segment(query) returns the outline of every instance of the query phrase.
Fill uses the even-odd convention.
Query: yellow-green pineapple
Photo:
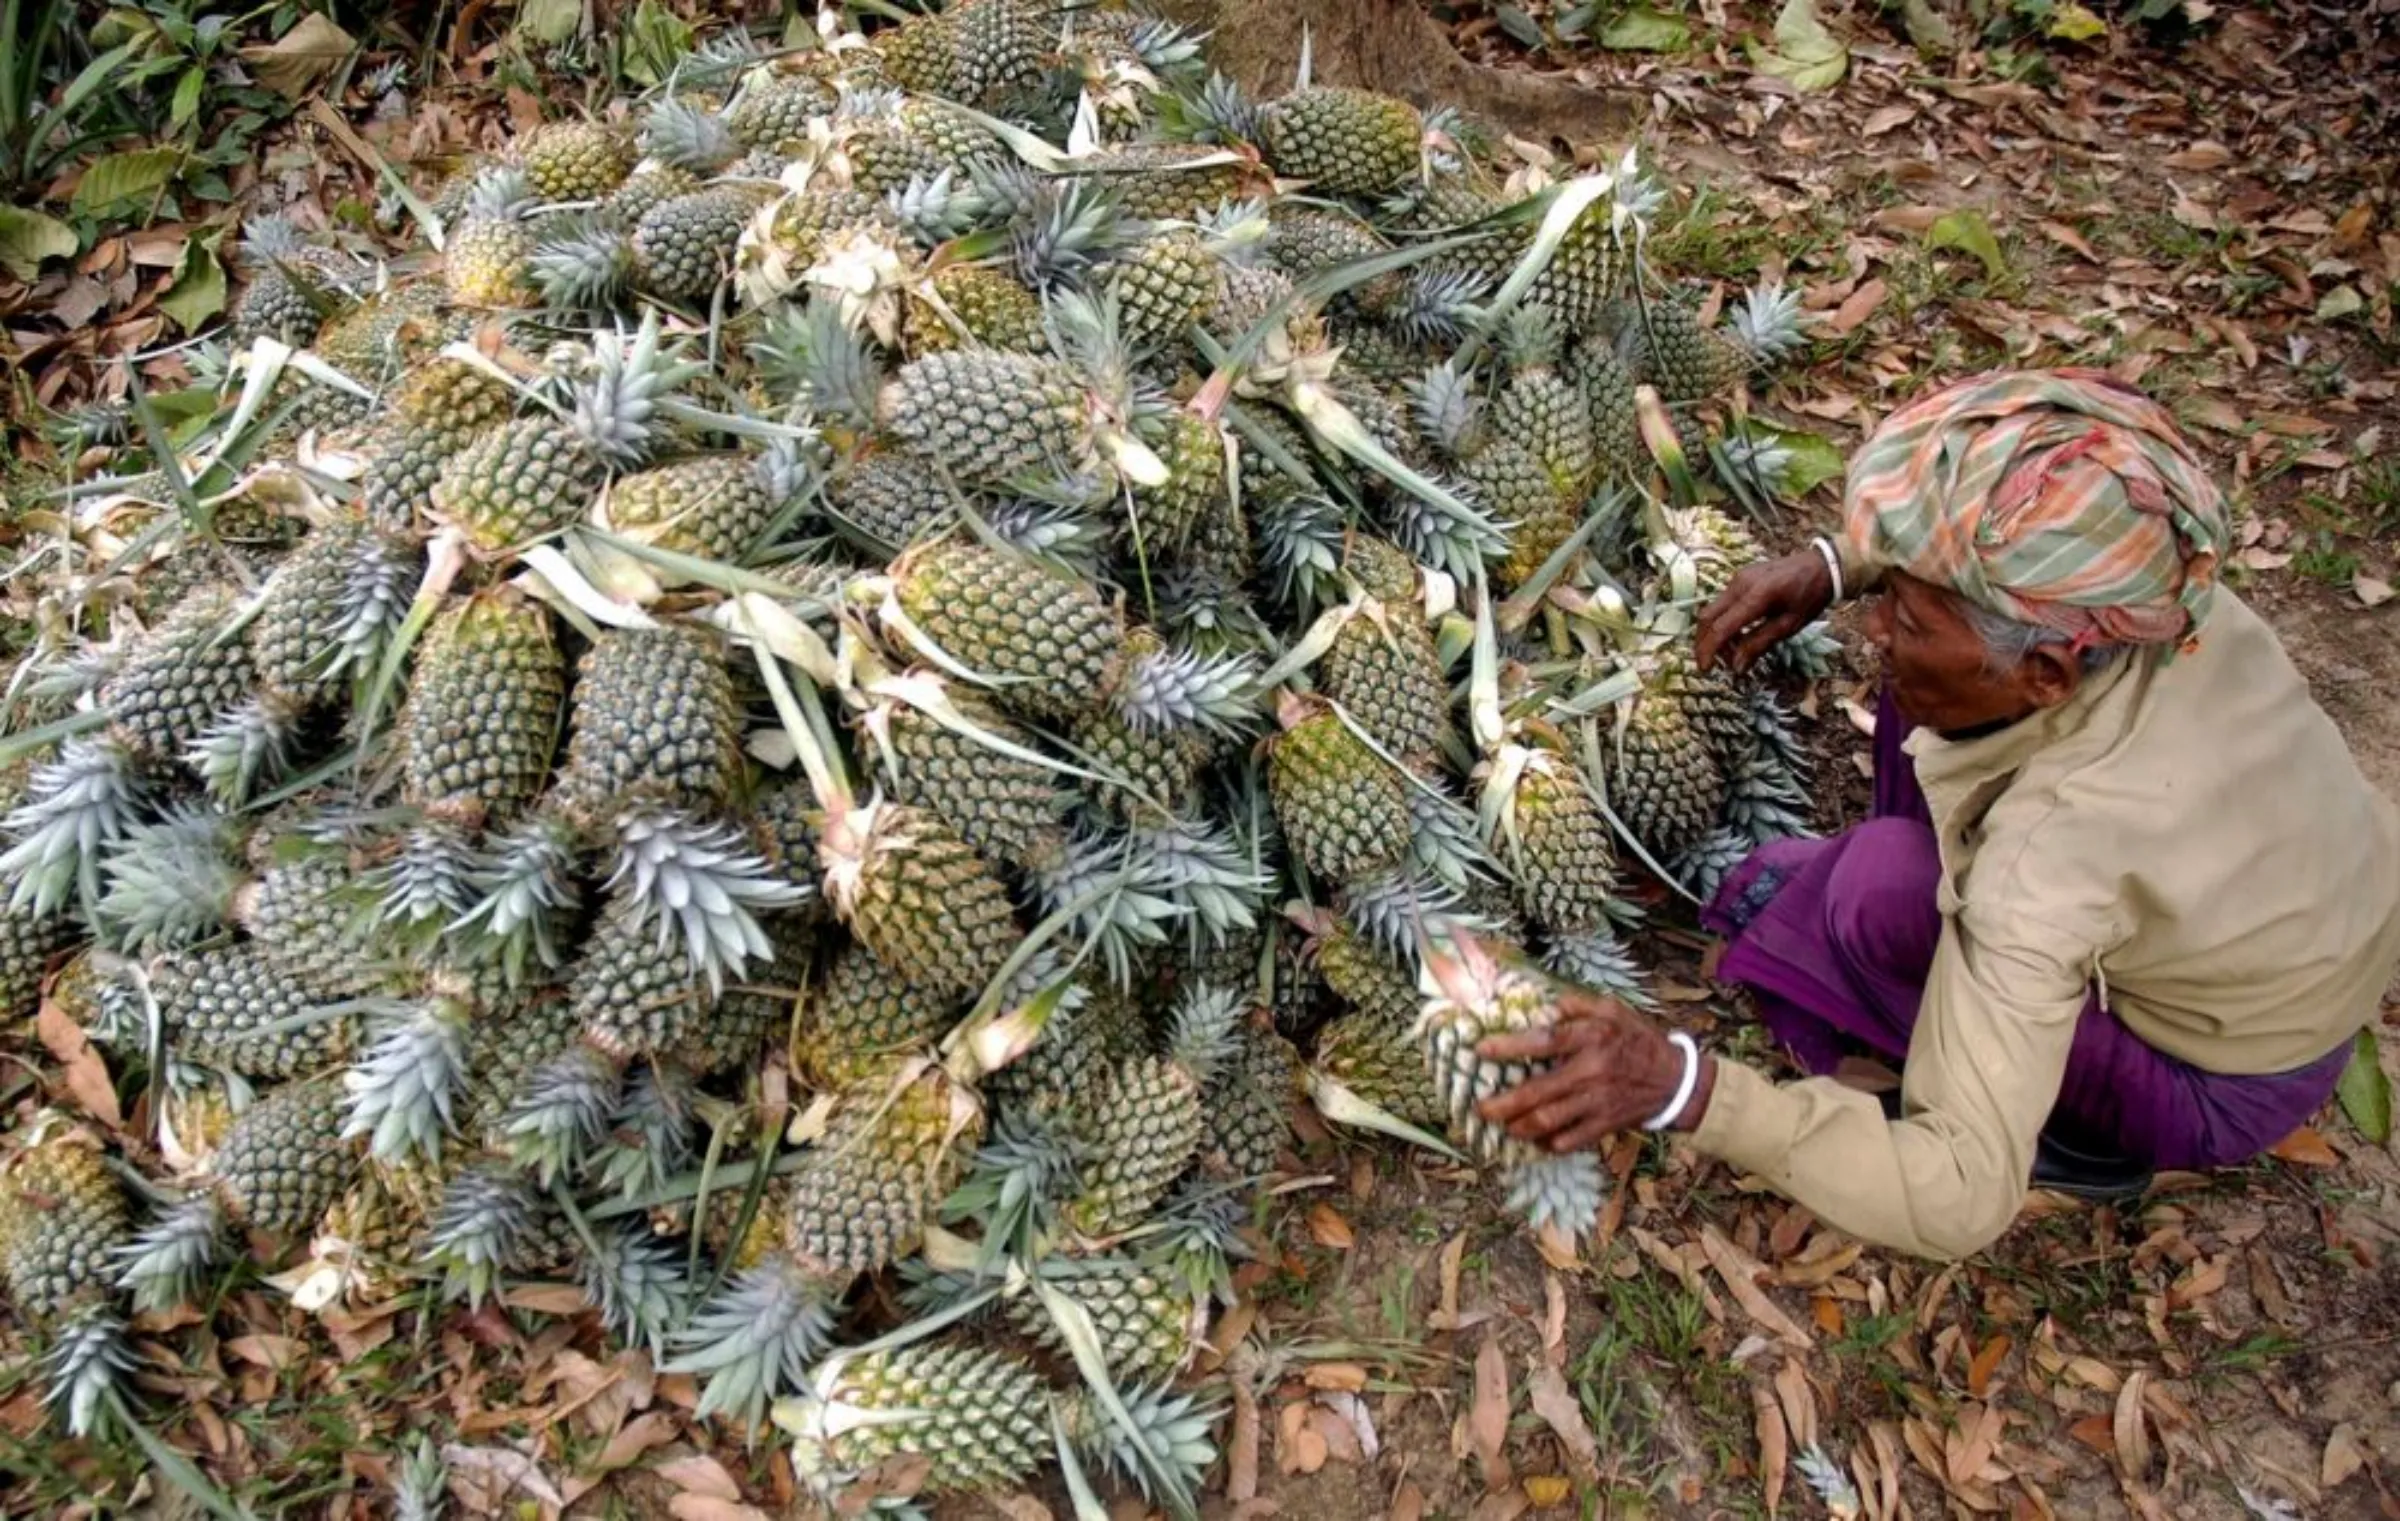
[[[1353,87],[1317,86],[1298,90],[1269,104],[1265,118],[1265,149],[1278,175],[1306,180],[1319,194],[1376,198],[1396,190],[1418,172],[1424,121],[1414,107],[1396,97]]]
[[[707,807],[723,800],[741,773],[740,713],[721,638],[707,626],[676,623],[649,629],[603,631],[579,663],[561,788],[578,802],[607,810],[635,798],[680,807]]]
[[[630,136],[620,127],[592,121],[570,121],[544,124],[524,136],[517,144],[518,155],[534,192],[546,201],[595,200],[617,188],[632,170],[636,154]]]
[[[1494,844],[1514,870],[1523,907],[1535,923],[1555,934],[1582,934],[1605,930],[1615,889],[1615,853],[1607,822],[1575,769],[1551,750],[1511,744],[1502,747],[1489,769],[1483,796],[1483,813],[1495,837]]]
[[[124,1194],[98,1146],[85,1135],[56,1127],[30,1141],[0,1172],[0,1277],[16,1310],[39,1323],[55,1320],[94,1298],[104,1297],[113,1284],[111,1257],[130,1231]]]
[[[1412,601],[1391,606],[1369,599],[1342,623],[1326,653],[1323,675],[1325,693],[1353,717],[1388,752],[1406,762],[1429,761],[1450,729],[1451,688],[1418,605]]]
[[[1330,708],[1295,706],[1287,729],[1269,743],[1267,784],[1276,816],[1295,857],[1313,875],[1337,885],[1389,870],[1405,857],[1413,828],[1404,777],[1346,726]]]
[[[959,1180],[983,1132],[984,1110],[975,1095],[928,1061],[903,1058],[870,1072],[841,1095],[832,1122],[792,1178],[785,1246],[810,1275],[837,1280],[883,1267],[916,1250],[926,1223]]]
[[[971,342],[987,348],[1035,353],[1048,344],[1040,299],[1006,270],[988,265],[961,263],[936,268],[907,298],[902,325],[903,346],[911,356],[952,350]]]
[[[416,669],[397,735],[404,761],[403,794],[421,806],[468,809],[503,817],[532,799],[548,777],[563,705],[564,669],[547,611],[505,587],[461,599],[435,618],[416,654]]]
[[[1121,1061],[1088,1108],[1067,1118],[1087,1147],[1078,1192],[1063,1211],[1067,1223],[1090,1239],[1111,1237],[1137,1226],[1196,1157],[1208,1130],[1202,1094],[1230,1051],[1245,1002],[1241,994],[1203,984],[1190,984],[1178,994],[1162,1054]]]
[[[925,543],[892,565],[893,588],[890,603],[951,662],[992,686],[1002,707],[1035,719],[1062,719],[1095,704],[1111,686],[1122,663],[1123,613],[1091,586],[1019,554],[958,540]]]
[[[890,802],[875,802],[833,813],[826,821],[820,845],[826,895],[852,932],[879,960],[917,985],[943,996],[965,998],[979,995],[1022,939],[1007,889],[973,850],[936,814]]]
[[[821,981],[802,996],[793,1053],[797,1069],[821,1091],[851,1088],[888,1063],[886,1059],[927,1045],[947,1033],[965,1007],[958,999],[918,987],[861,945],[852,941],[833,954]]]
[[[344,1058],[354,1032],[349,1018],[320,1016],[309,998],[260,951],[248,943],[188,951],[162,961],[151,982],[171,1048],[178,1057],[255,1078],[285,1078],[318,1071]]]
[[[994,862],[1033,870],[1056,861],[1066,848],[1065,820],[1074,799],[1054,767],[1028,757],[1033,738],[991,705],[970,692],[921,677],[924,703],[890,699],[871,711],[864,722],[885,762],[891,795],[897,802],[940,814],[968,844]],[[976,733],[962,732],[953,721],[972,726]]]

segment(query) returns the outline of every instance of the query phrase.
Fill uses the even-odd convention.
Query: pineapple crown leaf
[[[617,866],[603,890],[622,892],[619,902],[639,926],[655,920],[659,946],[680,938],[691,970],[719,993],[727,977],[740,978],[752,960],[771,961],[774,949],[755,915],[759,912],[791,908],[809,899],[809,889],[773,868],[754,848],[748,837],[729,823],[702,819],[670,809],[640,807],[615,820]]]
[[[1241,655],[1206,657],[1171,646],[1158,649],[1129,664],[1114,700],[1128,722],[1158,729],[1201,727],[1229,733],[1257,714],[1255,662]]]
[[[477,174],[467,197],[466,217],[476,220],[514,220],[528,213],[538,202],[529,176],[522,166],[496,163]]]
[[[528,274],[546,304],[554,310],[584,311],[605,310],[618,305],[634,269],[631,233],[620,221],[600,212],[584,212],[553,219],[528,259]]]
[[[1398,335],[1413,344],[1454,343],[1462,339],[1482,317],[1482,303],[1489,294],[1489,281],[1471,272],[1448,270],[1415,270],[1401,284],[1392,305],[1384,314],[1385,323]]]
[[[589,1047],[575,1046],[543,1062],[528,1073],[499,1125],[510,1155],[543,1185],[578,1168],[584,1155],[602,1136],[618,1101],[620,1075],[613,1063]]]
[[[706,366],[675,351],[662,353],[658,312],[647,311],[639,329],[629,338],[621,328],[594,334],[591,346],[591,375],[575,392],[573,427],[612,464],[621,467],[639,463],[649,452],[659,425],[660,401],[689,380],[705,372]]]
[[[11,906],[45,916],[56,914],[73,898],[92,914],[100,896],[99,867],[102,856],[129,828],[151,789],[131,753],[111,738],[76,738],[63,745],[55,758],[34,768],[20,801],[0,822],[0,830],[16,840],[0,857],[0,882],[9,885]]]
[[[1500,336],[1500,351],[1512,370],[1551,365],[1558,361],[1564,341],[1564,329],[1555,312],[1546,303],[1520,302],[1505,315]]]
[[[441,1271],[444,1298],[462,1298],[477,1308],[491,1295],[511,1261],[521,1256],[532,1240],[546,1202],[535,1185],[503,1165],[487,1165],[467,1168],[449,1179],[428,1223],[421,1255],[425,1265]]]
[[[834,1306],[825,1286],[809,1278],[792,1259],[778,1255],[741,1273],[706,1303],[669,1340],[673,1355],[662,1371],[701,1374],[705,1380],[695,1414],[700,1420],[718,1414],[737,1414],[746,1430],[756,1431],[770,1401],[787,1388],[806,1388],[808,1371],[830,1344]]]
[[[130,1292],[137,1310],[166,1310],[189,1301],[199,1285],[200,1277],[225,1247],[224,1209],[212,1191],[201,1191],[172,1206],[117,1252],[118,1285]]]
[[[1482,409],[1471,377],[1459,370],[1453,360],[1446,360],[1405,383],[1420,430],[1454,458],[1474,452]]]
[[[1167,1059],[1184,1067],[1204,1086],[1238,1044],[1242,1019],[1250,1003],[1246,990],[1194,980],[1181,989],[1171,1015],[1166,1042]]]
[[[239,829],[229,816],[188,802],[174,807],[157,821],[130,827],[105,863],[107,887],[97,906],[97,921],[112,945],[140,955],[190,942],[222,928],[232,913],[234,894],[246,878],[238,859]]]
[[[680,1322],[692,1291],[676,1246],[641,1226],[622,1224],[596,1232],[590,1250],[578,1256],[577,1277],[589,1301],[599,1308],[604,1322],[620,1340],[647,1346],[655,1361],[663,1361],[670,1328]]]
[[[445,999],[428,1001],[412,1018],[389,1029],[342,1079],[350,1098],[350,1116],[341,1131],[345,1139],[371,1135],[370,1152],[375,1158],[392,1163],[414,1154],[434,1159],[452,1125],[455,1096],[465,1087],[469,1032],[465,1006]]]
[[[1787,289],[1779,282],[1765,282],[1749,290],[1741,303],[1728,318],[1736,341],[1757,362],[1770,362],[1784,356],[1806,341],[1800,329],[1801,293],[1797,288]]]
[[[654,104],[645,116],[640,135],[641,150],[670,165],[697,172],[715,169],[737,156],[739,146],[723,117],[671,96]]]
[[[81,1305],[51,1330],[50,1344],[41,1361],[45,1406],[65,1408],[68,1435],[79,1438],[92,1434],[103,1413],[116,1408],[122,1386],[140,1364],[126,1340],[126,1324],[114,1304],[103,1301]]]

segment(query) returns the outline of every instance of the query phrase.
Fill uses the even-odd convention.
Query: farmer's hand
[[[1742,568],[1699,616],[1694,658],[1704,672],[1724,657],[1736,672],[1744,672],[1774,645],[1800,631],[1832,605],[1835,587],[1830,569],[1814,549],[1806,549]]]
[[[1661,1029],[1617,1000],[1584,993],[1571,993],[1561,1000],[1561,1021],[1547,1029],[1487,1039],[1477,1049],[1488,1059],[1552,1063],[1551,1069],[1481,1103],[1478,1112],[1522,1141],[1562,1153],[1594,1148],[1607,1135],[1639,1126],[1655,1117],[1674,1096],[1683,1076],[1684,1056]],[[1699,1086],[1673,1128],[1690,1129],[1698,1124],[1714,1081],[1713,1062],[1704,1055]]]

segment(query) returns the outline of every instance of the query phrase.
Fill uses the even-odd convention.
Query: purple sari
[[[1885,692],[1874,735],[1874,791],[1871,818],[1831,838],[1778,841],[1762,847],[1726,878],[1702,921],[1727,942],[1717,978],[1751,988],[1763,1022],[1809,1074],[1831,1074],[1845,1055],[1863,1052],[1895,1065],[1904,1062],[1927,975],[1943,928],[1937,902],[1940,863],[1930,813],[1903,744],[1909,726]],[[2306,1122],[2331,1092],[2348,1058],[2346,1045],[2300,1069],[2266,1076],[2206,1072],[2147,1045],[2101,1004],[2095,991],[2082,1013],[2048,1131],[2069,1145],[2162,1169],[2205,1169],[2253,1158]]]

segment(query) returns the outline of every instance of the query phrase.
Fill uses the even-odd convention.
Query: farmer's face
[[[1945,734],[1973,732],[2010,723],[2071,697],[2078,684],[2080,665],[2062,646],[2042,646],[2008,671],[1994,672],[1984,643],[1966,617],[1958,594],[1894,571],[1865,619],[1868,637],[1881,654],[1898,708],[1913,722]]]

